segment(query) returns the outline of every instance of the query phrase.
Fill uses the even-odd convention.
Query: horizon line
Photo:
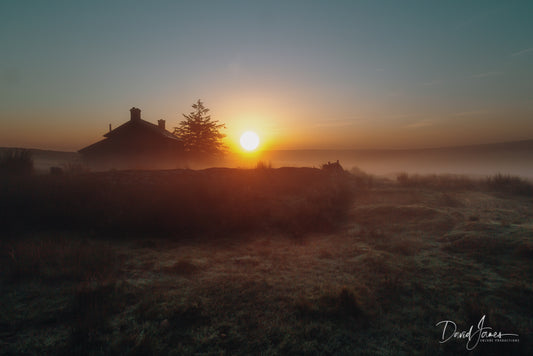
[[[468,144],[445,146],[435,146],[411,148],[333,148],[300,148],[278,149],[271,149],[259,150],[256,152],[269,152],[292,151],[415,151],[428,150],[451,149],[456,149],[486,146],[531,142],[533,145],[533,138],[525,139],[509,141],[501,141],[484,143]],[[0,149],[16,149],[40,151],[44,151],[64,153],[78,153],[78,150],[65,150],[30,147],[4,146],[0,146]],[[239,153],[237,152],[230,152],[231,153]]]

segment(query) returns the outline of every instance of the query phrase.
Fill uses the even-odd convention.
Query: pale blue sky
[[[128,119],[130,106],[141,107],[144,118],[152,122],[164,117],[169,127],[175,126],[197,98],[202,98],[215,117],[228,125],[228,140],[234,140],[243,129],[255,129],[272,148],[422,147],[528,139],[533,137],[533,1],[98,1],[3,1],[0,5],[0,146],[25,146],[75,150],[98,139],[111,123],[116,126]]]

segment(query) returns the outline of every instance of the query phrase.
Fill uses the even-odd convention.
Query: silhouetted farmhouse
[[[79,150],[85,163],[94,168],[104,169],[115,168],[125,169],[146,168],[176,168],[182,163],[184,156],[183,142],[165,128],[165,120],[158,120],[158,126],[141,119],[141,110],[134,107],[130,111],[131,115],[130,120],[115,129],[111,130],[104,135],[105,139]]]

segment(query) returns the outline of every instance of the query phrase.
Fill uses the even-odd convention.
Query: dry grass
[[[427,175],[417,175],[419,174],[410,175],[407,173],[400,173],[397,177],[397,181],[401,186],[410,187],[417,187],[419,188],[424,187],[441,190],[447,189],[462,190],[466,190],[478,188],[479,184],[476,180],[463,175],[443,174],[439,175],[435,174]]]
[[[1,274],[3,279],[12,283],[17,283],[29,280],[44,280],[48,282],[58,282],[68,280],[100,280],[105,279],[110,275],[114,274],[118,261],[113,249],[106,244],[96,242],[85,239],[81,239],[70,236],[50,236],[37,238],[28,238],[4,241],[0,246],[1,254],[0,258]]]
[[[36,230],[64,228],[83,231],[94,230],[113,234],[129,232],[180,234],[210,232],[233,232],[270,229],[289,230],[296,235],[311,231],[332,229],[353,201],[353,183],[348,176],[338,176],[317,169],[297,168],[273,169],[242,170],[230,169],[210,169],[202,171],[179,170],[169,171],[137,172],[133,171],[33,177],[23,180],[0,182],[0,218],[5,230]]]
[[[429,354],[435,355],[466,354],[464,343],[458,340],[439,345],[438,321],[450,318],[466,329],[486,314],[488,326],[521,335],[519,344],[481,345],[474,354],[526,354],[532,345],[530,339],[533,286],[531,251],[532,202],[509,192],[495,194],[484,189],[443,191],[439,188],[401,186],[382,183],[355,190],[358,199],[352,200],[343,215],[338,211],[331,215],[335,229],[307,228],[308,219],[324,214],[305,206],[306,202],[332,207],[338,183],[320,175],[316,182],[325,182],[326,193],[315,190],[319,186],[302,187],[298,179],[283,181],[283,174],[267,169],[250,171],[244,180],[230,181],[242,186],[240,192],[296,216],[300,227],[278,215],[263,217],[268,224],[276,222],[276,228],[251,224],[247,230],[193,230],[194,234],[181,233],[180,239],[164,238],[158,232],[105,241],[79,238],[80,230],[58,237],[41,232],[36,236],[13,235],[11,240],[3,240],[1,248],[1,286],[5,292],[0,297],[0,338],[3,342],[0,354],[114,354],[137,355],[164,354],[237,354],[376,355]],[[212,182],[212,172],[194,178],[201,182]],[[214,190],[201,197],[220,197],[227,193]],[[253,188],[268,187],[265,198]],[[302,178],[316,171],[303,171]],[[319,200],[328,195],[332,202]],[[216,199],[206,201],[216,206]]]
[[[437,175],[417,175],[419,174],[410,175],[407,173],[401,173],[397,175],[397,182],[402,186],[416,188],[428,188],[440,190],[483,190],[502,193],[529,197],[533,195],[533,184],[529,181],[520,177],[502,174],[496,174],[483,179],[477,179],[462,175],[443,174]]]
[[[350,319],[360,319],[364,317],[364,313],[353,292],[344,287],[338,294],[332,294],[330,293],[323,295],[315,300],[309,300],[302,298],[295,303],[295,306],[299,313],[304,317],[308,317],[312,319],[330,318],[331,317],[341,319],[345,318]]]
[[[531,182],[524,179],[520,177],[508,175],[501,174],[497,174],[486,179],[486,184],[489,188],[489,189],[504,193],[506,193],[523,196],[533,196],[533,185]]]
[[[186,260],[181,260],[168,267],[164,268],[164,271],[168,273],[175,274],[183,276],[189,276],[199,271],[200,267]]]

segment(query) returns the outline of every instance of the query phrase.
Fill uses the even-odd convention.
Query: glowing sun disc
[[[243,148],[248,151],[251,151],[257,148],[259,144],[259,136],[254,132],[250,131],[246,131],[241,135],[240,139],[240,143]]]

